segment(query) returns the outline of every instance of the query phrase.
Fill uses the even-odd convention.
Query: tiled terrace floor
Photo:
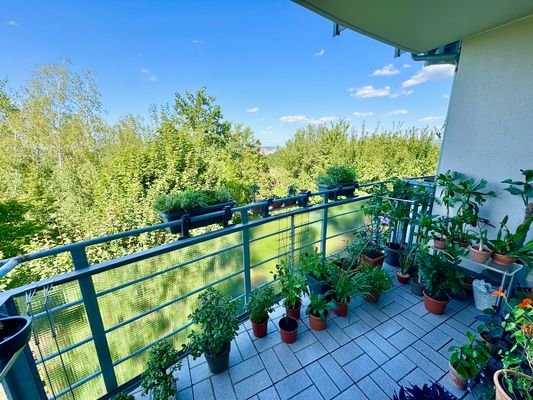
[[[219,375],[211,375],[203,357],[193,361],[191,357],[184,361],[181,371],[177,372],[179,393],[178,398],[199,400],[220,399],[261,399],[368,399],[373,400],[390,399],[399,385],[420,384],[438,381],[459,398],[470,399],[471,395],[454,388],[448,377],[448,346],[466,342],[465,331],[476,331],[473,317],[478,313],[470,301],[451,300],[444,315],[438,316],[427,313],[423,305],[422,298],[411,294],[409,285],[400,285],[396,282],[394,288],[382,296],[377,304],[370,304],[361,300],[351,302],[348,316],[344,318],[333,315],[328,321],[328,330],[318,332],[309,330],[307,317],[302,317],[297,341],[289,346],[281,342],[278,330],[278,321],[284,311],[282,307],[277,307],[269,322],[267,338],[257,339],[253,336],[249,322],[242,325],[238,335],[232,345],[229,370]]]

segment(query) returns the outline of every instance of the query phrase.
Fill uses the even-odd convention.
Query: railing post
[[[328,214],[328,207],[324,207],[322,211],[322,218],[321,235],[320,248],[320,252],[322,256],[322,260],[325,261],[326,257],[327,236]],[[324,194],[324,204],[328,204],[328,194]]]
[[[42,380],[37,369],[34,357],[28,343],[15,362],[2,383],[8,399],[11,400],[43,400],[47,398],[43,386]],[[12,299],[9,299],[1,311],[7,311],[7,314],[13,316],[18,314],[16,308]]]
[[[78,280],[82,297],[83,299],[88,320],[92,334],[95,347],[106,389],[108,393],[117,388],[117,382],[112,362],[111,356],[97,299],[93,281],[91,276],[86,276]],[[84,247],[77,247],[71,251],[72,258],[75,270],[85,269],[89,267],[87,256]]]
[[[243,257],[244,279],[244,285],[245,303],[248,304],[250,297],[252,289],[251,280],[251,267],[250,244],[249,229],[247,225],[248,223],[248,215],[247,210],[241,211],[241,221],[243,226],[242,235]]]
[[[290,219],[290,239],[289,246],[290,254],[289,252],[290,258],[290,265],[293,266],[295,265],[294,253],[295,251],[295,225],[294,214],[291,214]]]

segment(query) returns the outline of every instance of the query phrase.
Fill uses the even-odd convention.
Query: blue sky
[[[331,22],[288,0],[256,1],[187,1],[45,1],[4,1],[0,14],[0,78],[8,78],[11,87],[17,88],[29,79],[38,65],[59,62],[67,56],[77,69],[88,68],[96,73],[96,82],[102,94],[107,118],[112,122],[129,113],[147,116],[149,105],[171,102],[176,91],[194,90],[206,85],[208,93],[216,97],[227,119],[250,126],[264,145],[280,145],[305,123],[317,123],[342,118],[351,120],[357,129],[365,121],[367,128],[391,127],[393,123],[402,123],[404,127],[441,125],[446,114],[453,73],[451,66],[423,68],[423,64],[412,61],[407,53],[394,60],[392,47],[348,30],[333,39]]]

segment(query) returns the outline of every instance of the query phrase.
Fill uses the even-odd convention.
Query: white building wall
[[[468,177],[483,178],[487,179],[491,190],[498,190],[497,198],[488,200],[480,215],[489,219],[496,226],[507,213],[510,218],[510,227],[514,228],[522,221],[524,214],[524,207],[521,199],[502,190],[506,185],[499,183],[506,178],[521,179],[520,169],[533,169],[533,16],[464,40],[458,70],[456,74],[451,94],[447,120],[438,171],[454,170],[465,173]],[[533,237],[530,231],[529,238]]]

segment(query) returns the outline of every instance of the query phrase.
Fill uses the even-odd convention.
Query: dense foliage
[[[259,198],[271,195],[286,196],[288,187],[313,190],[318,176],[323,175],[330,166],[345,165],[356,170],[360,181],[365,182],[392,177],[434,174],[439,150],[438,138],[433,132],[412,130],[392,132],[355,133],[347,121],[329,125],[310,125],[297,131],[284,147],[269,156],[262,155],[259,142],[250,129],[225,121],[221,108],[203,87],[195,93],[177,94],[171,104],[152,108],[149,122],[128,114],[112,125],[105,120],[101,97],[90,72],[75,73],[68,63],[40,67],[29,82],[18,93],[8,90],[6,82],[0,82],[0,144],[2,151],[0,162],[0,259],[160,222],[152,207],[160,194],[190,190],[204,190],[219,187],[228,188],[231,198],[241,203],[252,201],[251,185],[260,187]],[[113,258],[175,239],[168,232],[158,231],[88,248],[88,256],[91,263]],[[20,266],[0,284],[0,289],[12,287],[70,270],[72,266],[67,255]]]
[[[152,400],[168,400],[176,395],[176,384],[173,373],[181,368],[181,362],[179,357],[179,353],[172,345],[169,341],[164,340],[154,345],[150,352],[147,367],[141,382],[141,386],[144,394],[152,393]]]

